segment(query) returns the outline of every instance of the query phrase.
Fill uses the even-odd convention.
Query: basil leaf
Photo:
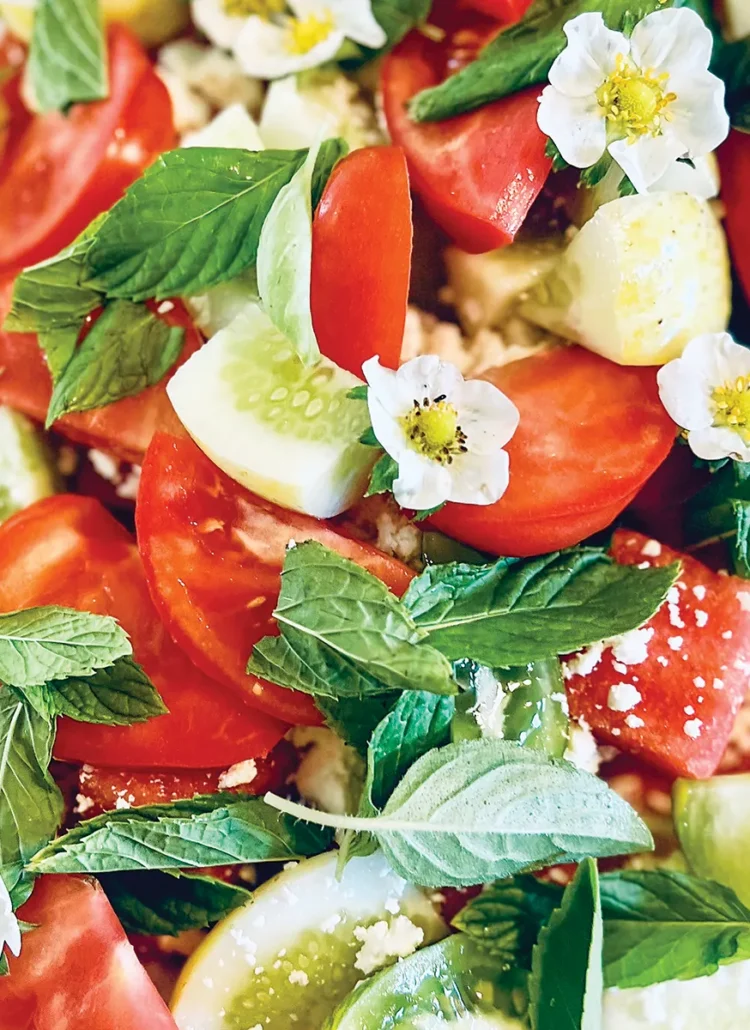
[[[11,893],[21,880],[24,866],[31,856],[55,834],[63,815],[63,797],[48,772],[54,736],[54,723],[26,704],[21,696],[9,686],[0,687],[0,878]]]
[[[313,541],[308,541],[288,550],[281,578],[281,590],[274,616],[287,643],[279,645],[266,638],[254,650],[250,670],[262,675],[256,661],[281,658],[287,670],[293,653],[300,666],[300,688],[332,696],[352,696],[353,692],[366,693],[396,689],[426,690],[444,694],[456,693],[449,663],[434,648],[421,643],[426,634],[417,628],[408,613],[382,582],[355,563]],[[303,663],[307,664],[311,676],[303,683]],[[335,681],[324,684],[328,670]]]
[[[367,497],[392,491],[394,482],[398,478],[399,470],[398,465],[390,455],[384,453],[373,468],[365,496]]]
[[[55,606],[48,606],[0,614],[0,682],[19,687],[32,686],[71,676],[87,676],[96,670],[113,664],[117,659],[132,653],[132,647],[126,634],[113,618]]]
[[[601,883],[602,909],[605,921],[604,972],[606,986],[642,987],[672,979],[688,979],[713,974],[721,965],[750,958],[750,912],[730,889],[712,881],[668,870],[642,871],[627,870],[604,876]]]
[[[560,908],[553,914],[549,923],[542,931],[532,956],[532,973],[529,983],[531,1030],[601,1030],[603,981],[602,970],[602,916],[597,868],[594,859],[586,858],[579,867],[574,880],[565,890]]]
[[[417,121],[439,121],[476,108],[531,86],[546,83],[552,63],[568,44],[563,29],[565,23],[583,13],[600,12],[611,29],[621,29],[626,19],[636,22],[648,14],[667,6],[660,0],[537,0],[519,22],[501,32],[480,53],[477,59],[439,85],[418,93],[410,103],[410,115]]]
[[[743,578],[750,580],[750,463],[730,461],[714,471],[708,484],[697,494],[689,500],[686,506],[685,527],[687,542],[693,545],[692,549],[726,540],[730,547],[733,573]]]
[[[125,726],[143,722],[168,712],[156,689],[142,668],[130,657],[122,657],[109,667],[94,671],[91,675],[50,681],[41,687],[27,688],[24,692],[31,704],[44,714],[52,716],[66,716],[77,721],[104,725]]]
[[[109,90],[105,36],[98,0],[67,0],[66,4],[57,0],[38,0],[35,10],[28,60],[28,73],[36,105],[40,111],[65,110],[75,102],[100,100],[108,96]]]
[[[524,561],[506,558],[485,566],[458,564],[430,567],[410,585],[402,601],[420,628],[428,632],[430,643],[452,660],[468,657],[488,666],[514,666],[569,652],[611,636],[622,634],[643,624],[658,610],[679,573],[679,565],[642,570],[613,563],[601,549],[580,547]]]
[[[385,32],[387,37],[387,46],[393,46],[398,42],[415,26],[426,21],[429,15],[433,0],[372,0],[371,7],[374,16]]]
[[[455,743],[429,752],[412,765],[391,796],[381,815],[369,819],[316,812],[270,794],[265,799],[277,809],[321,825],[373,834],[394,870],[409,881],[429,886],[464,886],[487,882],[553,863],[577,861],[588,855],[600,856],[652,849],[651,834],[632,808],[596,777],[560,760],[549,760],[538,753],[507,742],[486,740]]]
[[[137,394],[160,381],[178,359],[184,342],[184,329],[170,326],[145,306],[121,300],[107,306],[59,375],[52,394],[46,420],[47,429],[63,415],[71,412],[91,410]]]
[[[316,705],[324,717],[327,725],[333,731],[346,743],[353,747],[362,755],[366,756],[371,736],[379,722],[383,719],[399,697],[397,692],[377,696],[358,698],[344,698],[334,699],[323,696],[316,697]]]
[[[330,835],[272,810],[259,798],[238,799],[238,794],[216,793],[170,804],[145,806],[106,813],[81,823],[35,854],[28,867],[35,873],[78,872],[100,873],[150,869],[198,868],[217,865],[272,861],[287,861],[320,853],[330,845]]]
[[[127,191],[105,218],[87,255],[88,283],[109,296],[135,300],[197,294],[235,277],[255,263],[261,228],[280,190],[289,182],[305,158],[305,151],[250,151],[227,148],[186,148],[163,153]]]
[[[215,923],[248,901],[253,895],[246,888],[223,881],[211,876],[176,872],[140,871],[104,874],[100,881],[115,912],[126,930],[131,933],[174,936],[186,930],[201,929]]]

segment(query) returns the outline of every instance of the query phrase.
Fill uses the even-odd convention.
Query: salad
[[[750,7],[742,0],[1,0],[0,26],[0,1030],[682,1030],[735,1030],[750,1022],[750,57]]]

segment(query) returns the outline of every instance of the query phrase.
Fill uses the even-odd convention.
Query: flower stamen
[[[335,23],[331,12],[325,9],[318,14],[313,13],[302,19],[294,18],[290,19],[287,30],[286,39],[287,51],[297,55],[303,55],[308,53],[327,38],[335,28]]]
[[[668,109],[678,98],[677,93],[665,91],[669,76],[666,72],[656,75],[652,69],[640,69],[621,53],[616,56],[616,67],[596,92],[596,98],[606,118],[618,135],[632,141],[643,135],[657,136],[662,133],[662,120],[669,120],[671,113]]]
[[[746,444],[750,444],[750,376],[739,376],[733,381],[728,381],[712,391],[711,398],[715,407],[713,425],[717,427],[727,427],[737,432]]]
[[[444,394],[431,401],[425,396],[421,402],[415,399],[411,410],[400,419],[411,448],[427,458],[443,465],[450,465],[456,456],[468,452],[467,439],[458,422],[458,412],[454,405],[448,402]]]
[[[286,0],[223,0],[224,10],[228,16],[248,17],[253,15],[268,19],[283,12],[286,6]]]

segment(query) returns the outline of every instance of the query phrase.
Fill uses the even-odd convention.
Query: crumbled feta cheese
[[[662,544],[656,540],[651,539],[646,542],[641,551],[642,554],[647,557],[660,557],[662,550]]]
[[[342,922],[342,918],[340,914],[334,913],[320,924],[320,928],[323,933],[329,934],[334,932],[339,924]]]
[[[724,688],[724,681],[719,678],[715,678],[714,677],[712,687],[717,690],[720,690]]]
[[[683,636],[674,636],[669,638],[668,639],[668,644],[670,648],[674,651],[678,651],[682,648],[683,640]]]
[[[688,705],[683,708],[684,713],[688,715],[693,715],[695,714],[695,710],[693,706],[689,705]]]
[[[694,685],[699,688],[705,687],[706,683],[704,678],[700,676],[696,676],[693,681]]]
[[[679,607],[680,593],[675,585],[669,589],[667,596],[667,606],[670,624],[676,628],[685,628],[685,624],[680,614]]]
[[[344,814],[349,811],[353,793],[361,779],[361,760],[354,750],[346,746],[334,732],[324,728],[299,726],[292,729],[287,737],[295,747],[303,751],[301,762],[294,778],[299,792],[306,801],[327,812],[338,814]]]
[[[113,484],[119,482],[120,476],[120,465],[118,460],[114,458],[109,454],[97,449],[92,449],[88,451],[88,458],[95,471],[100,477]]]
[[[565,679],[569,679],[576,675],[585,676],[594,670],[601,660],[605,645],[604,642],[594,644],[575,655],[566,662],[562,663],[562,669]]]
[[[727,640],[732,638],[733,634],[731,630],[727,630],[721,633],[722,638]]]
[[[614,658],[626,666],[642,664],[648,657],[648,644],[653,637],[655,632],[653,628],[644,627],[635,629],[616,637],[611,638],[604,644],[612,647]]]
[[[611,686],[608,695],[608,706],[612,711],[625,712],[630,710],[638,705],[642,699],[642,695],[635,686],[629,683],[622,682]]]
[[[630,714],[625,717],[625,722],[629,728],[633,729],[642,728],[645,724],[644,720],[634,714]]]
[[[237,786],[251,783],[256,777],[258,772],[257,765],[254,759],[248,759],[243,761],[236,763],[220,774],[218,782],[218,786],[220,790],[225,790]]]
[[[668,667],[669,663],[668,659],[664,656],[657,656],[657,662],[664,667]]]
[[[683,728],[684,729],[684,733],[693,739],[700,737],[703,724],[702,720],[696,718],[691,720],[686,721]]]
[[[173,311],[175,306],[173,302],[169,300],[165,300],[159,304],[157,308],[157,314],[165,314],[169,313]]]
[[[597,774],[601,761],[601,756],[595,739],[585,720],[571,721],[569,741],[563,758],[585,771],[593,774]]]
[[[383,919],[368,927],[355,927],[353,931],[354,938],[364,946],[357,952],[354,966],[367,975],[383,967],[390,958],[404,958],[410,955],[417,949],[424,939],[424,931],[404,915],[399,915],[390,924]]]
[[[115,492],[118,497],[128,500],[136,500],[140,484],[141,474],[142,471],[140,466],[134,465],[121,481],[115,488]]]
[[[302,986],[307,986],[309,983],[309,979],[308,974],[303,971],[305,970],[292,970],[289,974],[288,979],[290,984]]]
[[[694,613],[696,623],[699,628],[703,628],[707,625],[709,617],[705,611],[699,610],[695,610]]]
[[[116,799],[114,808],[118,810],[128,809],[132,807],[132,803],[123,796],[121,796]]]
[[[75,813],[80,815],[84,814],[92,808],[94,807],[94,801],[90,798],[80,793],[76,794],[76,802],[74,810]]]
[[[695,597],[700,601],[704,600],[706,596],[707,590],[705,586],[699,584],[692,588],[692,591]]]
[[[638,564],[637,567],[639,570],[643,570],[647,569],[651,567],[651,563],[649,561],[645,561]]]
[[[744,591],[737,591],[737,598],[743,611],[750,611],[750,592]]]

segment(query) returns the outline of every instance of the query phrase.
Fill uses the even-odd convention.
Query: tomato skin
[[[482,13],[505,23],[511,24],[521,19],[531,5],[534,0],[462,0],[462,6]]]
[[[335,168],[327,184],[313,221],[313,248],[311,294],[313,324],[322,354],[361,378],[363,361],[378,354],[382,364],[394,369],[398,366],[404,333],[409,290],[412,242],[411,202],[408,172],[403,152],[399,147],[372,147],[354,151]]]
[[[724,224],[729,242],[733,264],[747,297],[750,301],[750,250],[747,244],[750,233],[750,197],[747,190],[747,184],[750,179],[750,136],[734,128],[727,139],[718,150],[718,156],[721,178],[721,197],[726,210]]]
[[[612,651],[607,649],[597,666],[585,676],[575,675],[566,681],[572,717],[585,719],[597,737],[673,775],[703,778],[714,774],[726,747],[736,714],[745,698],[750,667],[750,613],[742,606],[748,583],[733,576],[719,576],[694,559],[664,546],[656,558],[643,552],[650,538],[628,530],[618,530],[613,537],[611,552],[617,563],[664,565],[680,560],[684,566],[678,582],[679,603],[664,605],[646,625],[655,631],[647,647],[648,655],[644,663],[617,667]],[[628,712],[613,711],[608,703],[611,686],[621,683],[634,684],[642,699]],[[628,716],[635,716],[645,724],[628,724]]]
[[[579,347],[565,347],[486,371],[481,377],[493,383],[515,403],[520,413],[520,425],[506,448],[510,459],[510,484],[504,496],[493,505],[479,506],[450,503],[429,519],[430,524],[461,541],[494,554],[528,556],[570,546],[607,526],[632,500],[642,485],[668,455],[677,430],[659,400],[654,369],[622,367]]]
[[[158,154],[173,146],[176,140],[169,96],[163,83],[158,79],[143,48],[127,29],[117,24],[109,29],[110,99],[73,106],[66,115],[56,112],[36,116],[18,143],[12,164],[0,182],[0,275],[6,275],[51,256],[70,243],[97,214],[109,209]]]
[[[285,731],[284,725],[238,703],[235,697],[200,672],[169,638],[151,602],[138,552],[131,535],[95,500],[81,496],[62,495],[39,501],[0,525],[0,610],[9,611],[38,605],[57,604],[115,616],[131,636],[135,656],[154,682],[170,713],[127,727],[93,725],[62,718],[58,722],[55,756],[62,760],[126,767],[219,768],[269,752]]]
[[[405,149],[412,185],[435,221],[463,249],[473,253],[489,251],[512,242],[549,175],[552,161],[545,155],[546,138],[536,124],[539,88],[527,90],[487,105],[472,112],[438,123],[417,123],[411,120],[405,105],[418,91],[439,84],[464,58],[455,51],[464,46],[474,24],[469,13],[463,27],[448,29],[445,41],[439,43],[414,30],[384,60],[381,82],[385,115],[392,141]],[[488,40],[488,24],[485,19],[478,31],[479,44]],[[490,35],[497,31],[497,23],[490,23]]]
[[[139,464],[156,429],[173,430],[180,426],[166,392],[166,385],[173,372],[202,345],[203,340],[180,300],[173,300],[173,310],[160,316],[168,325],[185,328],[185,339],[179,360],[162,381],[137,395],[91,411],[66,415],[55,423],[56,430],[74,441],[110,452],[125,461]],[[52,390],[51,377],[35,334],[5,332],[0,327],[0,367],[4,368],[0,381],[0,402],[22,412],[37,421],[44,423]],[[0,287],[0,326],[10,308],[13,285],[12,280],[6,280]]]
[[[19,909],[19,918],[36,925],[34,930],[24,934],[20,957],[9,957],[10,975],[0,978],[0,1030],[109,1030],[142,1030],[147,1025],[150,1030],[178,1030],[167,1007],[140,963],[102,889],[94,878],[51,874],[37,879],[31,898]]]
[[[250,493],[219,470],[190,439],[157,434],[146,455],[136,510],[137,535],[152,597],[173,638],[208,675],[240,692],[247,702],[288,722],[315,725],[322,720],[310,696],[249,677],[245,670],[253,645],[263,637],[278,632],[272,616],[280,588],[280,575],[289,541],[316,540],[366,568],[400,596],[414,575],[407,567],[367,545],[343,536],[326,522],[280,508]]]

